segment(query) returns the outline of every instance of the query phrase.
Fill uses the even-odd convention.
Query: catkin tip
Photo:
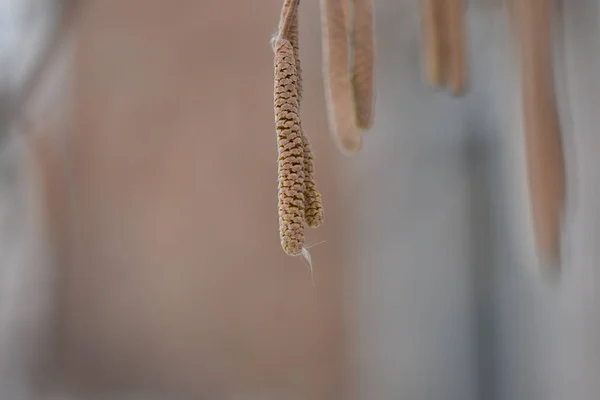
[[[375,84],[374,73],[375,45],[374,41],[373,0],[354,0],[353,7],[352,46],[353,44],[352,82],[355,104],[356,125],[363,131],[368,130],[372,124],[374,109]]]
[[[338,146],[343,153],[347,155],[351,155],[361,150],[362,146],[362,138],[358,135],[353,135],[351,136],[344,136],[338,137]]]
[[[371,114],[366,117],[361,119],[357,119],[356,124],[358,128],[362,131],[367,131],[371,129],[373,125],[374,120],[372,112],[371,113]]]

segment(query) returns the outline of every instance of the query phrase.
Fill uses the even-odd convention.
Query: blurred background
[[[533,249],[523,157],[518,78],[505,6],[502,0],[472,0],[468,8],[469,92],[460,99],[429,89],[422,78],[418,0],[376,1],[377,99],[375,127],[364,136],[364,149],[351,159],[338,154],[328,133],[322,83],[319,2],[303,1],[299,12],[305,88],[302,118],[316,155],[316,177],[324,197],[326,224],[308,234],[307,243],[326,242],[311,249],[315,287],[303,259],[286,257],[279,245],[276,202],[276,148],[272,104],[273,55],[269,42],[279,19],[281,1],[244,1],[0,0],[0,400],[75,399],[253,399],[592,400],[600,398],[600,255],[600,177],[595,164],[600,146],[597,112],[600,94],[596,73],[600,67],[600,4],[597,0],[557,1],[555,65],[569,181],[563,264],[557,277],[543,272]]]

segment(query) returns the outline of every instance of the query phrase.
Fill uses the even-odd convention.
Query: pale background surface
[[[149,394],[160,398],[287,399],[306,398],[506,400],[592,400],[600,397],[600,278],[595,270],[600,266],[600,177],[594,164],[600,143],[596,130],[600,88],[594,72],[600,67],[599,3],[595,0],[563,1],[557,25],[557,76],[570,182],[563,271],[559,282],[540,275],[531,249],[519,123],[518,89],[506,15],[499,0],[473,0],[469,12],[471,92],[461,100],[430,91],[421,81],[417,0],[377,0],[378,96],[376,124],[359,156],[348,160],[337,155],[326,133],[320,66],[319,19],[317,2],[302,2],[301,34],[305,73],[305,125],[316,148],[318,180],[325,197],[326,226],[310,234],[309,242],[328,241],[313,249],[317,287],[312,289],[307,268],[299,259],[288,259],[278,247],[275,207],[275,148],[271,105],[272,56],[268,41],[276,25],[280,2],[182,1],[170,6],[160,0],[147,0],[142,8],[135,2],[89,1],[60,60],[34,108],[27,138],[14,137],[2,156],[2,180],[14,190],[2,190],[1,294],[0,398],[27,399],[39,392],[68,391],[74,399],[115,398],[112,392]]]

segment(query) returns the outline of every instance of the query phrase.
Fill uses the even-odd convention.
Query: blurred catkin
[[[290,255],[300,255],[304,244],[305,179],[304,164],[304,143],[299,121],[297,84],[298,80],[293,48],[289,41],[281,37],[276,37],[273,42],[273,46],[275,54],[275,77],[274,100],[278,150],[278,198],[279,224],[281,244],[284,251]]]
[[[346,153],[358,152],[362,145],[361,137],[355,119],[355,104],[349,68],[349,57],[348,12],[346,8],[345,0],[321,0],[322,16],[323,47],[324,71],[330,130],[339,148]]]
[[[435,88],[447,87],[455,95],[461,95],[466,90],[467,78],[465,56],[465,14],[466,10],[464,0],[421,0],[421,18],[424,52],[425,76],[430,85]]]
[[[374,51],[373,0],[354,0],[354,5],[353,10],[352,39],[353,53],[352,80],[356,110],[356,124],[360,129],[367,130],[372,126],[374,115],[374,101],[375,97],[374,88]]]
[[[543,263],[550,267],[559,267],[561,260],[561,241],[563,218],[567,198],[565,162],[560,119],[555,88],[553,64],[552,18],[554,2],[550,0],[520,0],[511,3],[510,15],[519,40],[519,48],[523,131],[532,219],[538,253]]]
[[[433,88],[441,88],[445,82],[445,74],[444,70],[445,66],[443,43],[442,39],[444,30],[442,26],[443,18],[442,0],[421,0],[421,18],[423,41],[423,60],[425,67],[425,75],[428,82]]]
[[[315,228],[319,226],[323,223],[324,213],[322,202],[322,198],[317,188],[314,173],[314,158],[308,137],[305,132],[300,122],[300,127],[303,139],[304,157],[305,189],[305,221],[309,227]],[[300,108],[303,93],[302,76],[302,72],[299,48],[298,12],[295,12],[292,21],[289,26],[288,37],[294,51],[294,55],[297,77],[297,83],[298,107]],[[282,13],[282,20],[285,18]]]
[[[465,46],[464,28],[465,20],[465,7],[464,0],[446,0],[443,5],[445,13],[444,26],[446,30],[446,65],[445,69],[446,77],[446,83],[450,91],[455,95],[460,95],[464,92],[466,85]]]

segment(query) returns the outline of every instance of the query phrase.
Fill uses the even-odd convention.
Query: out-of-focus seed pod
[[[425,67],[425,76],[428,83],[435,88],[441,88],[445,83],[443,37],[443,28],[442,24],[443,20],[443,0],[421,0],[421,25],[423,41],[423,60]]]
[[[375,89],[374,74],[374,63],[375,51],[373,19],[373,0],[353,0],[352,37],[353,54],[352,75],[352,81],[354,92],[356,119],[356,123],[359,128],[363,130],[369,130],[373,124],[374,112]]]
[[[362,140],[355,119],[355,104],[349,68],[349,50],[348,17],[344,2],[348,0],[321,0],[322,18],[324,72],[326,91],[326,100],[328,107],[329,125],[335,141],[339,148],[346,153],[352,153],[358,151],[362,146]]]
[[[444,6],[445,16],[443,25],[445,29],[445,38],[446,55],[445,60],[446,64],[444,68],[446,84],[450,91],[455,95],[459,95],[463,93],[466,87],[465,46],[465,7],[464,0],[444,0]]]
[[[554,82],[551,36],[552,0],[517,0],[510,6],[514,26],[519,41],[521,69],[521,82],[523,117],[523,126],[532,216],[538,251],[543,262],[557,266],[560,262],[560,238],[565,199],[565,181],[564,158]]]

